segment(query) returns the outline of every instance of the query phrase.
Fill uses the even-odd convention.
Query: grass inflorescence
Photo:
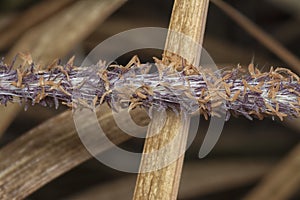
[[[44,69],[33,63],[31,58],[22,56],[24,61],[18,69],[13,69],[13,65],[7,65],[0,61],[0,102],[5,105],[9,102],[25,102],[25,110],[30,104],[40,104],[44,106],[53,106],[57,108],[60,102],[65,105],[75,108],[81,106],[93,109],[106,101],[114,109],[121,107],[132,109],[138,106],[148,109],[153,106],[164,109],[169,108],[175,110],[179,108],[191,113],[199,112],[207,118],[214,115],[219,115],[218,111],[225,111],[227,121],[231,115],[237,116],[242,115],[249,119],[257,118],[262,119],[266,116],[277,117],[282,120],[286,117],[299,117],[300,107],[300,81],[298,76],[287,68],[272,68],[267,72],[262,72],[251,63],[246,70],[240,67],[228,70],[221,70],[213,72],[207,69],[197,68],[180,59],[173,57],[163,61],[154,58],[158,71],[154,73],[148,73],[151,67],[149,63],[141,64],[136,56],[125,66],[112,64],[108,65],[104,62],[99,62],[95,65],[87,67],[77,67],[73,64],[74,56],[65,65],[56,60]]]

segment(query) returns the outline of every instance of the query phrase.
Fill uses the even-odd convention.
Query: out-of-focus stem
[[[210,0],[217,6],[231,18],[239,25],[260,42],[271,51],[285,62],[290,65],[290,66],[293,70],[299,74],[300,74],[300,60],[287,49],[280,43],[270,35],[265,32],[245,16],[225,2],[221,0]]]
[[[268,174],[263,181],[254,188],[254,190],[249,193],[244,199],[245,200],[267,199],[278,200],[291,199],[292,195],[299,191],[300,179],[300,175],[299,171],[300,165],[300,144],[298,144],[283,161],[282,161],[272,170]]]

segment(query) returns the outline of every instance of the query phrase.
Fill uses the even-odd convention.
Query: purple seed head
[[[86,67],[77,67],[73,65],[73,57],[67,64],[63,65],[55,61],[44,70],[40,70],[32,61],[26,62],[16,70],[0,61],[0,103],[5,105],[9,102],[25,102],[26,106],[30,103],[58,107],[60,102],[65,105],[76,108],[80,106],[92,108],[106,102],[114,109],[124,108],[133,109],[138,106],[149,109],[153,106],[162,109],[171,108],[175,110],[182,109],[186,112],[191,113],[199,112],[207,118],[213,115],[218,115],[218,109],[226,112],[227,119],[232,115],[237,116],[242,115],[249,119],[257,118],[262,119],[266,116],[278,116],[282,121],[284,117],[300,117],[300,84],[299,77],[291,71],[285,68],[271,68],[269,72],[261,72],[250,63],[247,73],[240,67],[226,71],[222,70],[214,72],[204,69],[199,70],[181,60],[180,63],[156,61],[158,71],[154,73],[148,73],[151,68],[151,64],[142,64],[135,58],[136,62],[124,67],[120,65],[106,65],[105,62],[100,62],[95,65]]]

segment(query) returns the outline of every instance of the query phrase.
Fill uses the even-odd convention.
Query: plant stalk
[[[155,168],[162,161],[158,159],[164,159],[165,157],[177,155],[178,159],[169,165],[161,169],[155,171],[138,174],[135,190],[133,199],[161,199],[166,200],[177,199],[179,185],[184,157],[184,152],[188,135],[190,118],[188,116],[182,120],[184,113],[181,113],[177,115],[172,111],[168,110],[167,113],[166,121],[160,130],[159,135],[157,132],[157,128],[154,124],[159,124],[162,119],[160,118],[161,114],[154,115],[147,133],[148,138],[145,139],[144,152],[145,154],[159,149],[171,141],[172,141],[172,144],[165,154],[160,156],[155,160],[148,160],[144,157],[141,162],[140,168],[140,172],[150,164]],[[188,1],[180,0],[175,0],[169,27],[169,29],[189,36],[196,42],[202,44],[209,1],[207,0],[192,0]],[[168,50],[164,54],[163,60],[167,60],[172,54],[171,52],[175,52],[185,58],[191,63],[194,63],[200,54],[199,49],[194,49],[192,50],[185,47],[184,42],[179,38],[173,38],[173,34],[169,32],[165,48]],[[180,141],[173,142],[172,140],[178,133],[180,136]],[[155,134],[157,134],[153,137],[149,137]]]

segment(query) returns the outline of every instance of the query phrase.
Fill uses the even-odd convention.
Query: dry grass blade
[[[262,177],[272,166],[272,162],[256,160],[223,160],[219,161],[202,161],[198,163],[188,163],[183,167],[181,186],[179,190],[179,199],[194,199],[200,196],[206,195],[239,187],[247,186],[253,183]],[[103,184],[95,186],[81,193],[73,195],[66,199],[75,200],[83,200],[87,199],[91,200],[102,199],[109,200],[120,199],[127,200],[131,199],[135,179],[134,176],[129,176],[103,185]],[[118,191],[114,189],[118,187]],[[114,190],[116,192],[110,192]]]
[[[300,181],[300,175],[299,171],[300,167],[300,145],[298,144],[286,158],[281,162],[272,170],[268,174],[262,182],[254,188],[254,190],[248,194],[245,198],[245,200],[270,199],[275,200],[280,200],[291,199],[292,195],[299,191]]]
[[[78,165],[91,157],[85,149],[77,135],[72,117],[72,113],[68,111],[45,122],[22,136],[7,146],[0,150],[0,199],[22,199],[38,189],[55,178]],[[100,110],[97,114],[100,123],[107,136],[113,143],[117,144],[129,139],[128,135],[121,132],[117,127],[114,121],[109,106],[102,106]],[[137,112],[135,115],[141,124],[146,123],[148,119],[146,115],[142,112]],[[90,122],[86,122],[86,126],[94,127]],[[105,150],[110,147],[106,146],[101,151]]]
[[[71,112],[66,112],[50,120],[30,131],[26,134],[1,150],[0,158],[1,162],[0,167],[0,199],[22,199],[24,198],[48,182],[66,171],[79,164],[90,157],[78,139],[72,123]]]
[[[23,34],[23,32],[27,30],[31,27],[41,22],[50,16],[54,14],[66,6],[74,1],[75,0],[55,0],[53,1],[43,1],[29,9],[19,16],[7,27],[1,32],[0,33],[0,49],[2,50],[10,46],[19,36]]]
[[[7,57],[7,62],[10,62],[17,53],[21,51],[29,51],[32,55],[35,61],[37,61],[41,64],[48,63],[55,59],[65,55],[81,41],[96,29],[98,25],[102,22],[121,5],[127,1],[125,0],[103,0],[101,1],[95,0],[76,1],[73,5],[62,11],[48,20],[26,32],[26,33],[11,50]],[[0,109],[0,113],[6,113],[0,115],[0,135],[5,131],[18,112],[21,106],[15,105],[11,105],[5,108],[1,107]]]
[[[246,17],[238,11],[225,2],[221,0],[210,0],[238,24],[243,28],[251,35],[264,45],[271,51],[289,65],[293,70],[299,74],[300,74],[300,60],[288,50],[280,43],[271,36],[265,32]]]
[[[166,153],[153,160],[143,157],[140,166],[140,172],[147,168],[156,169],[166,157],[177,155],[178,159],[169,165],[161,169],[154,171],[143,173],[139,173],[137,180],[133,199],[161,199],[165,200],[177,198],[180,179],[184,157],[184,155],[181,155],[185,148],[189,130],[190,118],[182,120],[183,112],[177,115],[172,111],[167,112],[167,118],[166,122],[161,128],[158,134],[156,124],[160,124],[161,118],[158,116],[154,117],[149,127],[144,147],[144,153],[156,151],[162,148],[168,143],[172,143]],[[189,36],[196,42],[202,44],[205,27],[209,1],[207,0],[193,0],[189,1],[179,0],[175,0],[169,27],[169,29]],[[171,55],[170,51],[186,58],[189,63],[196,63],[199,55],[199,49],[188,47],[183,38],[176,38],[176,33],[175,35],[169,32],[166,43],[165,51],[163,61],[165,61],[167,57]],[[179,142],[172,141],[175,136],[180,135]],[[155,137],[150,137],[157,134]]]
[[[186,137],[185,133],[188,135],[189,121],[183,123],[182,120],[181,115],[177,115],[172,111],[168,109],[165,123],[161,126],[161,121],[162,119],[160,113],[154,114],[150,126],[149,126],[147,135],[152,134],[155,136],[146,138],[143,153],[152,153],[162,149],[168,144],[172,144],[168,148],[156,156],[148,157],[143,156],[141,161],[140,170],[150,171],[148,169],[156,171],[140,173],[138,175],[133,199],[156,199],[167,200],[176,199],[178,191],[184,155],[183,155],[186,144]],[[166,156],[169,158],[177,158],[175,161],[163,168],[159,169],[165,160],[167,160]],[[175,139],[176,134],[179,134],[177,139]]]
[[[9,60],[14,57],[17,52],[24,51],[29,51],[32,55],[35,61],[41,64],[47,63],[58,57],[65,55],[81,41],[94,31],[100,23],[104,21],[107,17],[123,4],[127,0],[86,0],[84,1],[77,1],[71,6],[65,9],[38,26],[37,26],[26,32],[24,36],[20,40],[14,47],[7,56]]]

